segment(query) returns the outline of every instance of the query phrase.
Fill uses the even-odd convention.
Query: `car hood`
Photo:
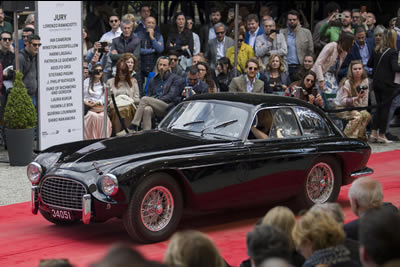
[[[193,151],[197,146],[204,145],[209,145],[230,142],[229,140],[223,140],[207,139],[192,135],[181,133],[178,134],[173,132],[160,130],[150,130],[124,136],[120,137],[105,139],[87,144],[85,142],[81,147],[71,145],[69,151],[67,146],[62,148],[62,153],[58,153],[59,157],[55,164],[57,168],[81,172],[85,172],[97,169],[104,172],[126,163],[145,159],[177,154],[183,154],[187,151]],[[57,151],[53,151],[55,154]]]

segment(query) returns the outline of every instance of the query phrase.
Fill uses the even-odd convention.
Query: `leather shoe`
[[[391,141],[400,141],[399,137],[391,134],[392,133],[387,133],[385,134],[387,139]]]
[[[381,137],[377,137],[377,142],[381,144],[386,144],[394,142],[392,141],[391,141],[386,138]]]

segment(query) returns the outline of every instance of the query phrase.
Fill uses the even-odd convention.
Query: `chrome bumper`
[[[364,176],[373,174],[374,173],[373,169],[366,167],[364,169],[356,171],[351,173],[350,176],[352,178],[356,178]]]
[[[83,203],[82,201],[82,220],[84,224],[88,224],[90,223],[91,215],[91,195],[89,194],[85,194],[82,199]]]
[[[39,187],[33,185],[31,188],[31,209],[32,213],[36,215],[38,211],[39,205],[38,199],[38,195]]]

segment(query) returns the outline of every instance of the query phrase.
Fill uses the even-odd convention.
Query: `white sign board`
[[[39,150],[43,150],[51,146],[64,143],[83,140],[83,103],[82,48],[82,1],[37,1],[36,10],[36,14],[37,32],[41,39],[41,44],[38,61],[39,67],[39,101],[38,105],[39,113],[39,129],[38,133],[39,141]]]

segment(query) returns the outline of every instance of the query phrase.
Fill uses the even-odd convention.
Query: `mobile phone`
[[[188,98],[192,96],[192,88],[191,86],[187,86],[184,88],[185,92],[185,97]]]
[[[312,94],[316,97],[318,94],[318,88],[314,87],[312,90]]]

